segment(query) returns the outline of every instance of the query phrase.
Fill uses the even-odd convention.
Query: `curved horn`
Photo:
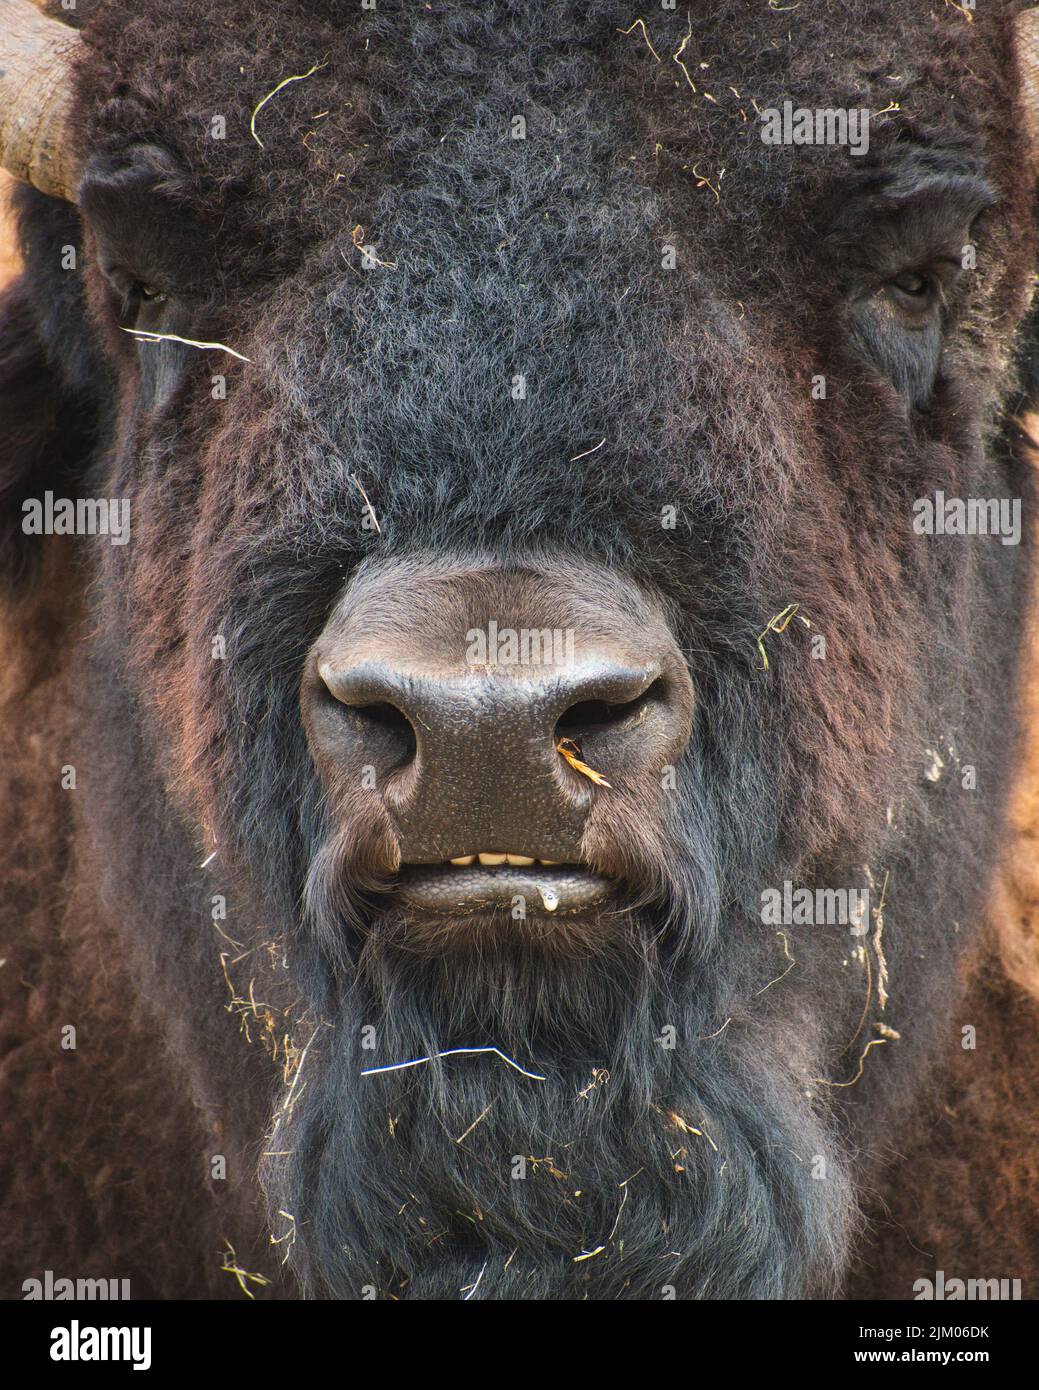
[[[15,178],[29,183],[44,193],[72,202],[78,179],[67,134],[70,97],[69,73],[73,56],[80,41],[75,31],[41,14],[25,0],[0,0],[0,166]]]
[[[1014,20],[1016,55],[1021,84],[1021,99],[1026,132],[1031,150],[1033,166],[1039,166],[1039,7],[1022,11]]]

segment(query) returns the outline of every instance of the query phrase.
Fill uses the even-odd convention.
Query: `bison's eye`
[[[940,307],[942,300],[942,282],[937,275],[929,271],[911,270],[906,269],[892,279],[886,287],[886,291],[896,307],[918,320]]]
[[[128,328],[136,327],[149,308],[161,306],[167,302],[168,294],[156,285],[130,278],[121,289],[120,324]]]
[[[929,286],[929,282],[926,276],[914,271],[905,271],[893,281],[893,285],[903,293],[915,296],[925,293]]]
[[[926,295],[932,287],[932,283],[928,276],[915,271],[905,271],[893,280],[892,287],[902,294],[916,298]]]
[[[117,154],[94,154],[86,161],[79,189],[80,210],[93,239],[97,266],[107,282],[109,319],[118,329],[136,332],[136,341],[127,333],[114,333],[122,364],[131,369],[136,365],[139,399],[145,410],[171,403],[190,371],[200,366],[199,356],[183,344],[185,340],[215,337],[203,328],[206,313],[214,310],[214,287],[219,279],[208,224],[185,204],[184,193],[190,184],[186,171],[169,151],[157,145],[136,145]]]
[[[960,262],[938,258],[922,266],[901,268],[879,283],[875,281],[853,300],[849,323],[852,341],[859,353],[890,381],[914,409],[925,409],[938,375],[950,296],[961,271]]]
[[[112,312],[120,326],[187,334],[191,325],[185,322],[211,290],[214,278],[210,259],[208,229],[196,214],[184,207],[178,195],[186,176],[172,155],[158,146],[141,144],[119,155],[94,155],[86,162],[79,192],[81,211],[93,234],[98,266],[110,285]]]
[[[945,342],[959,331],[963,311],[970,298],[974,259],[964,253],[985,243],[984,213],[998,201],[979,164],[958,149],[908,145],[892,151],[886,167],[857,172],[840,188],[826,240],[836,255],[837,278],[847,310],[840,322],[852,351],[868,372],[894,386],[910,409],[925,412],[942,377]]]

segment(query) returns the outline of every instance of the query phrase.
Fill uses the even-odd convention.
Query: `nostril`
[[[414,740],[414,732],[409,721],[403,713],[387,701],[352,707],[355,714],[373,724],[394,732],[402,736],[409,736]]]
[[[664,681],[659,679],[638,697],[629,701],[613,703],[601,699],[583,700],[569,707],[558,720],[556,727],[557,737],[567,737],[579,740],[582,735],[589,735],[631,725],[643,717],[651,705],[664,702],[666,698]]]
[[[410,761],[416,756],[417,743],[414,728],[406,716],[394,706],[386,701],[352,708],[354,717],[369,728],[373,737],[378,737],[389,744],[398,762],[402,763]]]
[[[325,685],[327,698],[326,707],[339,718],[345,721],[364,742],[374,751],[378,750],[389,761],[398,766],[410,761],[415,757],[417,746],[415,731],[408,717],[389,701],[373,701],[366,703],[353,703],[339,697]]]

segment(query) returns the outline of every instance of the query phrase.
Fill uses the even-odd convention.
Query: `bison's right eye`
[[[155,311],[168,302],[168,294],[155,284],[137,279],[115,270],[106,272],[120,301],[118,314],[120,326],[129,328],[150,326]]]
[[[168,151],[152,145],[135,146],[118,156],[91,156],[86,165],[79,193],[81,209],[93,233],[98,263],[110,287],[112,315],[121,327],[191,335],[201,305],[211,294],[214,280],[207,229],[195,213],[184,207],[180,196],[187,177]]]

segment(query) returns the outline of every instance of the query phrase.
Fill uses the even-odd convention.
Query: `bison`
[[[629,0],[370,0],[145,0],[37,8],[0,2],[0,158],[14,178],[24,267],[0,308],[0,469],[6,670],[3,734],[3,1293],[15,1297],[46,1277],[125,1280],[133,1296],[538,1300],[914,1298],[936,1277],[1037,1285],[1035,950],[986,912],[1007,846],[1009,781],[1024,752],[1020,692],[1032,582],[1027,420],[1035,361],[1036,14],[1011,3],[632,6]]]

